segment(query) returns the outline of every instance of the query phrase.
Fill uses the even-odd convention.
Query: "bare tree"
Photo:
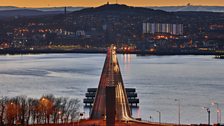
[[[0,125],[3,126],[4,124],[4,120],[5,120],[4,116],[6,112],[6,104],[8,100],[8,98],[6,97],[2,97],[0,100]]]
[[[68,100],[68,98],[60,97],[61,98],[56,98],[54,102],[54,108],[52,120],[55,122],[53,123],[58,123],[63,122],[63,118],[62,117],[64,116],[65,110],[65,106]]]
[[[78,116],[79,112],[78,111],[80,106],[79,103],[80,101],[77,99],[69,99],[69,100],[66,105],[65,108],[65,112],[66,120],[68,123],[69,119],[72,121],[78,117],[79,115]]]
[[[79,115],[80,111],[79,113],[80,103],[79,105],[80,101],[77,99],[70,99],[70,102],[72,102],[72,105],[69,110],[71,113],[71,122],[73,122],[73,121],[78,119]]]

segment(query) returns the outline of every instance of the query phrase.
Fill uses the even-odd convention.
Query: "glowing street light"
[[[219,122],[221,125],[221,109],[217,109],[217,112],[219,116]]]
[[[159,123],[161,123],[161,112],[159,111],[155,111],[158,112],[159,116]]]
[[[216,105],[217,117],[217,124],[221,123],[221,109],[219,108],[219,104],[216,102],[212,102],[212,105]]]
[[[62,113],[61,111],[56,112],[58,113],[58,123],[60,123],[60,117]]]
[[[115,51],[117,49],[115,45],[113,48]]]

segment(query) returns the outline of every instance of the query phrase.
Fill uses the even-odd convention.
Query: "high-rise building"
[[[147,29],[147,23],[143,23],[143,33],[147,33],[148,32]]]
[[[149,23],[144,22],[143,25],[143,34],[150,33],[148,34],[162,33],[166,33],[174,35],[183,35],[183,24],[177,24],[161,23]]]

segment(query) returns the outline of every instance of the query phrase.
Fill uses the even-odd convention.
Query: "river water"
[[[219,103],[224,118],[224,61],[219,59],[214,59],[213,56],[142,56],[130,55],[118,55],[118,58],[125,85],[125,87],[133,87],[137,89],[138,97],[140,100],[139,108],[133,109],[133,117],[140,117],[144,120],[146,120],[158,122],[158,111],[161,111],[161,121],[169,123],[178,123],[178,107],[179,103],[174,99],[180,99],[180,115],[181,123],[192,124],[207,123],[207,112],[201,107],[210,107],[211,111],[211,122],[216,123],[217,118],[216,107],[211,105],[212,100]],[[57,96],[62,96],[76,98],[80,99],[82,101],[86,92],[87,88],[97,87],[99,82],[100,77],[106,54],[42,54],[40,55],[14,55],[0,56],[0,96],[9,96],[9,97],[21,95],[38,98],[43,94],[53,94]],[[88,112],[84,115],[88,118]],[[85,111],[86,109],[81,108],[81,111]]]

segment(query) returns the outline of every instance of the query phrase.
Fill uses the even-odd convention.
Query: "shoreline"
[[[105,49],[74,49],[70,50],[52,49],[48,49],[30,50],[12,49],[6,49],[4,50],[0,50],[0,55],[18,55],[35,54],[51,54],[68,53],[74,53],[99,54],[106,54],[107,52],[107,50]],[[118,50],[117,53],[120,54],[134,54],[142,56],[153,55],[224,55],[224,50],[223,52],[207,51],[189,50],[188,51],[184,50],[177,50],[167,51],[169,50],[153,52],[146,51],[142,51],[136,50],[138,51],[133,51],[125,52],[121,50]]]

